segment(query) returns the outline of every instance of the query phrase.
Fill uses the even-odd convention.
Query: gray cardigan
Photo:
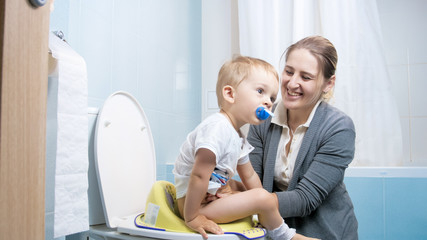
[[[261,179],[264,188],[271,192],[276,192],[279,202],[279,210],[288,225],[296,229],[298,233],[311,237],[319,238],[324,240],[343,239],[358,239],[358,223],[354,213],[353,205],[343,181],[345,170],[353,159],[355,148],[355,129],[352,120],[342,112],[323,101],[317,109],[304,138],[296,160],[293,175],[287,191],[281,191],[276,188],[274,182],[274,169],[278,145],[283,127],[271,123],[271,118],[259,126],[251,126],[248,135],[248,140],[255,149],[250,154],[251,163]]]

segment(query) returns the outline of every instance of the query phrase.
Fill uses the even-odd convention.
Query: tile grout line
[[[407,47],[406,51],[407,59],[407,76],[408,90],[408,104],[409,126],[409,161],[412,165],[413,164],[412,151],[413,146],[412,145],[412,117],[413,117],[411,113],[411,83],[410,79],[411,75],[410,73],[409,54],[409,50]]]

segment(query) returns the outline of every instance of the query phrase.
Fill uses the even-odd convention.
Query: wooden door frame
[[[0,5],[0,60],[1,64],[0,75],[0,226],[0,239],[45,239],[45,173],[46,161],[45,157],[46,141],[46,115],[48,62],[49,2],[43,7],[36,8],[32,6],[28,0],[1,0]]]

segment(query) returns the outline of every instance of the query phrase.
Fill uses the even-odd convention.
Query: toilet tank
[[[99,110],[98,108],[88,108],[89,136],[89,153],[88,151],[89,161],[88,177],[89,185],[88,191],[89,209],[89,224],[92,225],[104,224],[106,223],[101,201],[97,177],[96,175],[94,153],[94,137],[96,125],[96,122]]]

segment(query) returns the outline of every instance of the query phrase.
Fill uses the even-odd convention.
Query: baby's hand
[[[216,194],[214,195],[207,193],[203,201],[202,200],[202,204],[206,204],[216,200],[222,198],[229,196],[234,193],[233,192],[233,191],[229,184],[227,183],[226,185],[222,186],[218,189]]]
[[[203,215],[199,215],[190,221],[186,221],[186,225],[193,230],[198,232],[202,235],[204,239],[205,239],[209,238],[206,232],[210,232],[216,234],[223,234],[223,230],[214,222],[208,219]]]
[[[214,195],[218,198],[223,198],[231,195],[232,193],[233,195],[233,191],[229,183],[225,184],[227,185],[222,186],[218,189],[216,195]]]
[[[215,195],[209,194],[211,193],[207,193],[205,197],[202,202],[202,204],[207,204],[213,201],[218,199],[219,198]]]

